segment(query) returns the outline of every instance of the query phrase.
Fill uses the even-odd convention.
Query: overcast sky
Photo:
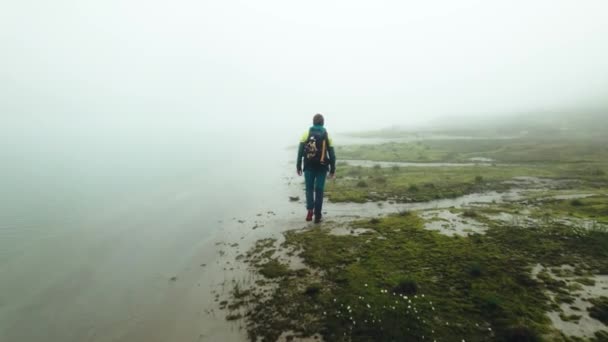
[[[308,124],[314,112],[326,113],[328,125],[340,130],[420,123],[442,115],[463,114],[489,115],[584,104],[608,97],[608,0],[442,1],[289,1],[113,0],[97,1],[75,0],[5,1],[0,7],[0,115],[8,117],[35,115],[50,118],[63,114],[98,120],[111,116],[119,119],[163,123],[185,120],[223,125],[250,125],[259,122],[288,129]]]

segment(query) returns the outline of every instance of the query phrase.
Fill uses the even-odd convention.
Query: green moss
[[[253,336],[273,340],[284,330],[313,333],[320,332],[329,341],[345,335],[352,341],[383,340],[415,340],[423,336],[441,339],[490,340],[512,340],[513,336],[525,336],[531,340],[548,332],[550,324],[544,312],[558,309],[557,303],[574,302],[569,284],[554,278],[546,271],[539,272],[537,281],[530,278],[530,265],[540,263],[554,271],[564,264],[577,265],[576,270],[598,269],[608,266],[605,249],[589,247],[591,236],[577,234],[563,226],[553,225],[532,229],[500,224],[490,221],[486,235],[474,235],[468,238],[446,236],[423,229],[423,220],[413,212],[376,219],[350,223],[350,229],[365,228],[373,230],[363,236],[350,235],[338,236],[330,235],[327,228],[316,227],[302,231],[287,231],[282,247],[296,252],[309,267],[321,272],[297,277],[282,265],[270,264],[281,269],[277,278],[278,290],[271,293],[270,299],[253,303],[248,329]],[[554,294],[556,303],[551,303],[546,291]],[[571,321],[576,316],[564,316]]]

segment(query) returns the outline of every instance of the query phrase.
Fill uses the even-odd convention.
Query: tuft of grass
[[[230,314],[226,316],[226,320],[231,321],[237,320],[242,318],[242,315],[239,313],[233,313],[235,314]]]
[[[374,178],[374,181],[379,184],[386,184],[387,182],[387,181],[386,177],[383,177],[382,176]]]
[[[571,207],[572,206],[579,207],[579,206],[583,206],[585,204],[579,199],[575,199],[570,202]]]
[[[603,296],[598,298],[588,300],[594,305],[588,309],[589,313],[591,317],[596,319],[600,321],[606,325],[608,325],[608,297]]]
[[[503,336],[502,340],[506,342],[536,342],[541,341],[541,339],[537,332],[531,328],[526,326],[514,326],[508,328],[503,332]]]
[[[563,314],[565,313],[560,313],[559,316],[562,321],[567,322],[577,322],[583,317],[580,315],[574,315],[576,314],[568,315]]]
[[[478,217],[478,213],[473,210],[469,209],[467,210],[465,210],[462,214],[462,216],[470,218],[474,218]]]
[[[595,339],[591,341],[598,342],[604,342],[608,341],[608,331],[604,330],[600,330],[600,331],[595,332]]]
[[[595,280],[591,278],[585,278],[582,277],[574,279],[574,281],[583,285],[590,286],[594,286],[595,284]]]
[[[318,296],[322,289],[322,285],[318,283],[317,283],[307,286],[304,292],[304,294],[311,297],[315,297]]]
[[[277,259],[273,259],[259,266],[259,270],[260,274],[261,274],[267,278],[278,278],[287,276],[290,274],[290,270],[288,269],[287,265],[280,263]]]
[[[408,216],[412,214],[412,212],[408,210],[399,210],[398,212],[398,216],[399,216],[403,217]]]
[[[400,280],[397,285],[393,288],[393,292],[399,294],[407,295],[410,296],[416,294],[418,291],[418,286],[417,282],[413,279],[409,278],[405,278],[405,279]]]
[[[482,274],[482,268],[480,264],[476,263],[472,264],[471,264],[468,269],[468,274],[472,277],[480,277]]]
[[[360,188],[364,188],[369,186],[368,185],[365,181],[361,180],[358,182],[357,182],[356,186]]]

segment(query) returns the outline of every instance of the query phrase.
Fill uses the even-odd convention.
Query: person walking
[[[300,177],[304,173],[306,189],[306,206],[307,212],[306,221],[312,221],[314,213],[314,223],[320,223],[322,219],[322,209],[325,183],[328,172],[330,177],[334,179],[336,170],[336,158],[333,143],[327,131],[324,127],[324,118],[322,114],[316,114],[313,118],[313,126],[302,136],[299,144],[297,160],[297,173]]]

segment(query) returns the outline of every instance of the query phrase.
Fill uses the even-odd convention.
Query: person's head
[[[318,113],[313,117],[313,125],[318,125],[323,126],[324,124],[324,118],[322,114]]]

